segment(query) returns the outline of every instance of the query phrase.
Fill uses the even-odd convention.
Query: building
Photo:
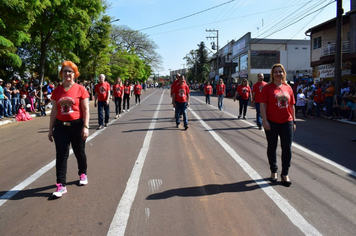
[[[170,71],[170,75],[169,79],[171,83],[172,82],[175,80],[177,74],[184,75],[184,76],[188,73],[188,69],[184,68],[182,69],[172,70]]]
[[[334,79],[336,43],[336,18],[331,19],[306,31],[305,34],[311,38],[310,44],[311,48],[310,59],[313,72],[313,77],[315,81],[321,81],[330,79]],[[352,0],[351,3],[351,11],[342,16],[342,70],[341,72],[342,76],[341,81],[346,79],[356,81],[356,8],[356,1]]]
[[[257,74],[261,72],[265,74],[265,80],[269,82],[271,66],[276,63],[282,63],[287,72],[287,80],[293,80],[299,77],[312,77],[312,69],[310,66],[310,40],[269,39],[251,38],[251,33],[249,32],[236,41],[233,40],[219,50],[218,70],[216,70],[216,55],[212,60],[213,63],[212,70],[208,77],[216,81],[220,78],[224,79],[225,83],[238,83],[245,78],[253,83],[257,82]]]

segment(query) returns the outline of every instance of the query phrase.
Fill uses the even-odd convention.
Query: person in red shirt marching
[[[248,84],[248,83],[247,79],[243,79],[243,80],[239,86],[237,88],[236,92],[234,96],[234,101],[236,100],[236,96],[238,96],[240,97],[239,102],[239,114],[238,119],[242,118],[241,117],[242,111],[243,109],[243,119],[247,119],[246,118],[247,107],[251,91],[250,87]]]
[[[262,122],[260,110],[260,99],[262,88],[267,84],[264,80],[263,82],[264,76],[264,74],[263,73],[259,73],[258,76],[258,82],[253,85],[251,100],[252,105],[255,106],[256,112],[256,121],[259,129],[261,130],[262,128]]]
[[[142,89],[142,87],[137,80],[134,87],[135,100],[136,106],[137,104],[137,100],[139,103],[140,105],[140,97]]]
[[[265,130],[268,145],[267,152],[271,173],[271,182],[277,182],[277,172],[278,168],[277,163],[277,155],[276,151],[278,142],[278,136],[280,136],[282,152],[282,168],[281,179],[285,186],[290,186],[291,182],[288,174],[292,156],[291,148],[293,137],[293,133],[296,129],[295,105],[295,99],[292,88],[286,83],[286,73],[282,64],[274,64],[271,70],[271,82],[265,85],[262,90],[260,104],[262,119],[262,123]]]
[[[179,78],[179,82],[174,88],[172,94],[173,102],[173,106],[175,109],[175,113],[176,127],[179,128],[180,122],[180,114],[183,114],[183,121],[185,129],[186,131],[188,128],[188,122],[186,109],[189,107],[190,93],[189,87],[188,86],[185,82],[184,76],[182,74]]]
[[[60,75],[63,80],[63,84],[58,86],[53,92],[51,97],[52,101],[52,106],[49,129],[48,138],[51,142],[55,141],[56,153],[56,163],[57,189],[52,195],[56,197],[60,197],[67,192],[66,184],[67,162],[69,154],[69,148],[71,143],[78,165],[79,185],[84,185],[88,184],[87,173],[87,159],[85,151],[85,143],[89,133],[89,107],[88,103],[89,95],[88,91],[82,86],[74,82],[74,78],[78,78],[80,74],[76,65],[70,61],[66,61],[62,63],[62,67],[60,71]]]
[[[212,89],[213,91],[211,84],[210,86],[210,82],[206,82],[206,84],[204,88],[204,93],[206,97],[206,104],[210,104],[210,97],[212,93]]]
[[[109,110],[110,92],[111,88],[109,83],[105,82],[105,75],[101,74],[99,77],[99,82],[95,87],[95,101],[94,106],[99,108],[98,109],[98,119],[99,127],[96,129],[100,129],[104,128],[103,121],[103,109],[104,107],[105,115],[105,127],[107,127],[108,126],[110,109]],[[98,104],[97,102],[98,99]]]
[[[119,118],[121,114],[121,106],[123,95],[123,90],[124,90],[121,78],[119,76],[113,86],[113,100],[115,104],[115,108],[116,114],[115,119]]]
[[[131,87],[128,80],[126,80],[124,86],[124,95],[123,99],[124,97],[123,104],[123,112],[125,112],[125,103],[127,103],[127,112],[129,112],[130,100],[131,94],[130,96],[131,88]]]
[[[218,106],[219,110],[222,110],[223,108],[223,99],[225,92],[225,87],[224,83],[222,79],[219,79],[219,85],[218,83],[216,87],[216,91],[218,98]]]

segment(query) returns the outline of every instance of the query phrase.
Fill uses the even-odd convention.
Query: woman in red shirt
[[[219,84],[217,84],[216,88],[216,92],[218,96],[218,106],[219,110],[222,110],[223,108],[223,99],[225,92],[225,87],[224,83],[222,79],[219,79]]]
[[[321,87],[321,83],[317,83],[316,86],[316,90],[314,96],[314,101],[316,104],[316,117],[320,116],[320,111],[324,103],[324,101],[323,92]]]
[[[277,163],[277,155],[276,151],[278,142],[278,136],[280,136],[282,152],[282,170],[281,177],[282,181],[286,186],[290,186],[291,182],[288,174],[292,155],[291,148],[293,137],[293,133],[296,128],[295,107],[294,109],[295,100],[292,88],[286,83],[286,73],[282,64],[274,64],[271,70],[271,82],[263,87],[261,95],[261,103],[260,105],[262,118],[268,145],[267,152],[271,173],[271,182],[277,182],[277,172],[278,168]]]
[[[124,89],[123,106],[123,112],[125,112],[125,103],[127,103],[127,112],[129,112],[130,100],[131,94],[130,96],[131,88],[131,87],[128,80],[126,80],[124,85]]]
[[[63,61],[60,75],[63,80],[63,84],[57,87],[53,92],[51,97],[52,101],[52,106],[48,137],[51,142],[55,141],[56,153],[56,163],[57,189],[52,195],[56,197],[60,197],[67,192],[66,184],[67,162],[69,154],[70,143],[77,160],[78,165],[79,185],[86,185],[88,182],[86,173],[87,171],[87,160],[85,150],[85,143],[89,133],[89,108],[88,101],[89,95],[85,87],[75,83],[74,79],[80,76],[77,66],[72,61]]]
[[[210,82],[206,82],[206,84],[204,88],[204,93],[206,97],[206,104],[210,104],[210,96],[212,93],[212,85],[211,87]]]
[[[239,102],[239,114],[238,119],[242,118],[241,117],[242,111],[243,109],[243,119],[246,119],[247,107],[250,95],[251,95],[251,89],[249,85],[248,87],[248,83],[247,79],[242,79],[244,80],[240,83],[242,84],[238,86],[236,92],[234,96],[234,101],[236,100],[236,96],[238,96],[240,97]]]
[[[121,78],[119,76],[113,86],[113,100],[115,104],[115,108],[116,114],[115,119],[119,118],[121,114],[121,106],[124,90]]]

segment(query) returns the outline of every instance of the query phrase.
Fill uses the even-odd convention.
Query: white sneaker
[[[78,177],[80,177],[79,184],[80,185],[87,185],[88,183],[87,175],[86,174],[82,174]]]
[[[118,119],[118,115],[117,116],[116,114],[115,119]]]
[[[126,111],[129,112],[129,109]]]
[[[125,113],[125,110],[122,110],[123,113]]]
[[[67,190],[65,186],[64,186],[60,183],[56,183],[57,188],[56,191],[51,195],[59,198],[60,196],[61,198],[63,194],[67,193]]]

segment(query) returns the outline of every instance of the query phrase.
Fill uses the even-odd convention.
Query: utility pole
[[[335,85],[335,95],[340,95],[341,91],[341,79],[342,59],[342,19],[343,11],[342,4],[342,0],[336,0],[337,2],[336,30],[336,34],[335,63],[335,75],[334,79]]]
[[[216,66],[215,79],[216,81],[216,79],[219,74],[219,66],[218,68],[219,60],[219,56],[218,58],[219,50],[219,41],[218,30],[213,29],[209,29],[209,31],[207,28],[206,32],[212,33],[213,32],[217,34],[213,36],[209,36],[205,38],[210,39],[217,39],[216,52]],[[215,47],[214,49],[214,45],[213,43],[213,48],[212,48],[214,51]]]

